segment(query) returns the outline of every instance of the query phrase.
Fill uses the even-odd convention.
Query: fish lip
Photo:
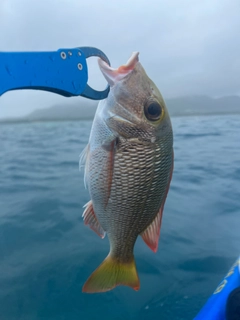
[[[99,58],[98,61],[99,66],[101,71],[106,79],[109,85],[112,87],[118,82],[124,79],[135,67],[139,60],[138,55],[139,57],[139,52],[133,52],[127,63],[117,68],[113,68],[108,65],[105,61]]]
[[[127,110],[124,108],[126,112],[126,116],[120,113],[116,113],[111,111],[108,111],[108,120],[112,119],[118,122],[124,123],[133,126],[139,125],[140,123],[139,119],[134,115],[129,113],[128,110]],[[127,116],[128,114],[129,116],[128,118]],[[121,105],[118,106],[122,107]]]
[[[109,119],[113,119],[119,122],[126,123],[133,125],[134,124],[135,126],[135,123],[122,116],[115,114],[113,114],[113,115],[109,117]]]

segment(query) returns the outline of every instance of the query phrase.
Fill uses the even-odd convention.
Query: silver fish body
[[[139,289],[139,282],[135,268],[133,253],[134,245],[138,235],[142,235],[144,240],[153,251],[157,251],[163,208],[171,178],[173,166],[173,135],[171,123],[163,98],[154,84],[148,77],[138,60],[138,54],[133,54],[127,65],[114,70],[100,62],[100,66],[111,87],[109,95],[105,100],[100,102],[94,119],[88,145],[86,151],[85,179],[91,198],[84,213],[85,222],[102,237],[107,234],[110,244],[110,251],[109,255],[111,262],[100,270],[97,269],[84,286],[84,291],[89,292],[107,291],[119,284],[129,285],[136,289]],[[111,272],[110,278],[115,276],[115,281],[108,283],[105,272]],[[125,275],[124,271],[125,265],[129,267],[129,274]],[[133,283],[128,279],[132,272]]]

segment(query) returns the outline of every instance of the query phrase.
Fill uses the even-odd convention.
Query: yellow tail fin
[[[132,287],[135,290],[139,290],[140,285],[135,263],[134,258],[129,262],[120,262],[113,258],[109,254],[100,266],[93,272],[84,285],[82,291],[87,293],[104,292],[112,289],[118,285],[124,285]]]

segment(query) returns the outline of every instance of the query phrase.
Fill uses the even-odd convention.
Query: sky
[[[140,51],[139,59],[149,76],[156,84],[162,93],[164,98],[169,98],[188,95],[208,95],[214,97],[229,95],[240,95],[240,38],[239,34],[240,26],[240,0],[114,0],[110,1],[100,0],[0,0],[0,51],[52,51],[61,48],[74,48],[80,46],[93,46],[103,50],[110,60],[113,67],[117,67],[127,61],[133,51]],[[65,98],[52,93],[28,90],[8,92],[0,97],[0,118],[24,116],[36,109],[48,107],[59,103],[68,104],[70,100],[81,104],[85,101],[82,97],[72,98]],[[95,59],[91,57],[88,61],[89,71],[89,84],[98,89],[104,89],[106,84]]]

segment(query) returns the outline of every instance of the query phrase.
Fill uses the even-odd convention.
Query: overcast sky
[[[240,0],[111,0],[7,0],[0,0],[0,51],[7,51],[56,50],[60,48],[73,48],[79,46],[94,46],[105,52],[111,61],[112,66],[117,67],[127,61],[133,51],[140,51],[140,61],[149,75],[157,85],[165,98],[187,95],[204,94],[212,96],[218,96],[240,94]],[[17,116],[24,115],[35,109],[47,107],[57,103],[69,103],[69,98],[64,98],[54,94],[37,91],[15,91],[7,93],[0,97],[0,117]],[[105,81],[98,68],[96,61],[89,61],[89,83],[99,89],[105,88]],[[73,98],[78,99],[80,103],[82,98]]]

